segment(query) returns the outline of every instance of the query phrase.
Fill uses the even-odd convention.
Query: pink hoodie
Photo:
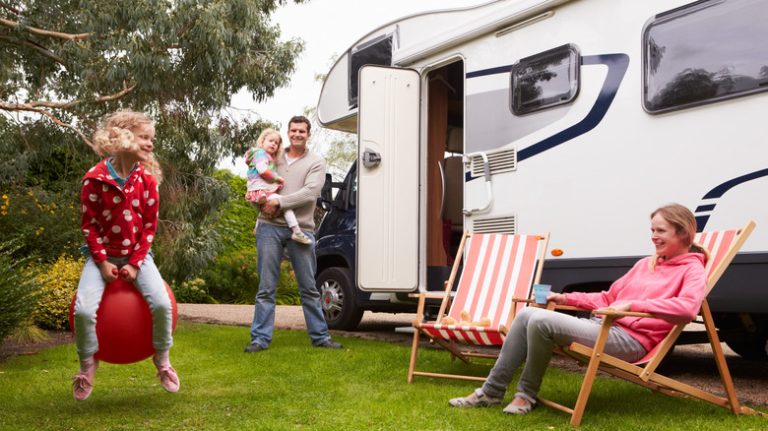
[[[686,253],[665,261],[660,261],[652,273],[649,267],[649,262],[652,257],[646,257],[637,262],[630,271],[612,284],[609,290],[595,293],[574,292],[566,294],[566,304],[590,310],[608,307],[615,303],[631,302],[631,311],[655,313],[664,319],[633,317],[623,317],[616,321],[626,331],[636,339],[649,351],[665,337],[675,324],[689,322],[695,318],[698,313],[706,292],[706,276],[704,266],[704,255],[697,253]]]

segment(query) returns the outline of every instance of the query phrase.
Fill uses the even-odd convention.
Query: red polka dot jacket
[[[82,214],[81,228],[91,255],[96,264],[105,260],[109,257],[129,257],[128,263],[136,267],[140,268],[155,236],[159,210],[159,201],[158,184],[156,178],[139,164],[128,177],[122,189],[108,172],[105,159],[90,169],[83,178],[81,194]]]

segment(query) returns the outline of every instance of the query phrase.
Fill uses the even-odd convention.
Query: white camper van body
[[[452,258],[450,249],[461,229],[491,232],[552,233],[543,279],[557,290],[604,289],[640,257],[650,254],[649,212],[665,203],[678,202],[694,210],[701,230],[741,227],[751,218],[758,226],[713,294],[712,305],[723,327],[750,331],[747,344],[766,339],[768,332],[768,211],[765,200],[768,183],[768,50],[765,46],[768,6],[757,0],[700,1],[678,0],[500,0],[469,8],[431,12],[407,17],[374,30],[341,55],[326,77],[318,105],[318,118],[324,127],[358,133],[356,285],[366,291],[390,293],[434,289],[434,279],[441,283]],[[450,204],[462,211],[464,217],[445,217]],[[447,163],[460,160],[461,172],[450,174]],[[459,191],[450,187],[458,179]]]

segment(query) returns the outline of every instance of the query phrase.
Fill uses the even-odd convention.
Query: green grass
[[[511,429],[551,430],[569,428],[567,415],[543,407],[522,418],[502,414],[501,407],[464,410],[447,407],[447,399],[468,394],[476,385],[472,382],[419,378],[410,386],[405,381],[410,349],[408,345],[337,337],[346,347],[339,351],[312,348],[304,331],[277,331],[271,349],[254,355],[241,352],[248,340],[248,328],[240,327],[179,323],[171,356],[182,382],[180,393],[166,394],[158,384],[150,361],[127,365],[102,364],[96,376],[94,393],[86,402],[74,402],[69,381],[78,368],[74,345],[58,346],[35,355],[14,357],[0,364],[0,430],[133,430],[137,429],[264,430],[465,430],[469,431]],[[613,379],[598,379],[581,430],[766,430],[768,419],[732,415],[727,411],[701,402],[668,397]],[[541,395],[571,404],[580,386],[580,376],[550,368]],[[476,366],[471,369],[460,363],[452,364],[444,351],[421,349],[421,368],[436,371],[461,371],[484,375],[489,368]]]

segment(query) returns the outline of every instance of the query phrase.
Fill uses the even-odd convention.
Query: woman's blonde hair
[[[696,233],[697,225],[694,214],[686,207],[679,204],[673,203],[659,208],[651,213],[651,219],[657,215],[659,215],[671,225],[674,227],[676,235],[680,238],[684,245],[688,246],[690,252],[700,253],[705,256],[705,265],[710,256],[708,250],[702,246],[694,242],[694,238]],[[651,270],[654,270],[659,256],[655,255],[650,263]]]
[[[136,151],[138,147],[134,140],[134,136],[132,130],[141,125],[148,124],[154,124],[154,121],[144,113],[127,110],[121,110],[113,113],[107,116],[103,119],[101,127],[94,134],[93,139],[96,149],[100,156],[114,155],[119,152],[128,151]],[[158,184],[162,182],[162,171],[154,153],[151,153],[147,161],[143,162],[144,168],[156,177]]]
[[[267,137],[271,135],[276,135],[278,138],[278,147],[273,157],[276,161],[280,159],[283,153],[282,142],[282,137],[278,131],[274,129],[270,128],[266,128],[260,134],[256,141],[256,146],[259,148],[263,148],[263,144]]]

